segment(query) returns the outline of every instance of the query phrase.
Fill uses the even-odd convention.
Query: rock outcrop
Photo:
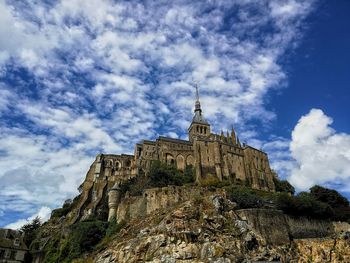
[[[131,219],[121,231],[102,251],[88,256],[93,262],[103,263],[120,262],[220,262],[255,262],[259,261],[276,262],[350,262],[350,239],[347,232],[350,228],[348,224],[332,224],[328,222],[314,220],[290,218],[278,210],[264,209],[257,209],[235,210],[235,204],[227,200],[224,194],[217,192],[208,192],[195,196],[190,200],[158,209],[142,217]],[[301,227],[305,227],[309,239],[299,239],[298,232]],[[320,228],[317,232],[315,228]]]

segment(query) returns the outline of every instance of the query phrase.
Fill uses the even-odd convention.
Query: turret
[[[227,143],[231,143],[231,138],[229,134],[228,129],[226,133]]]
[[[121,197],[121,189],[118,183],[114,183],[116,184],[109,190],[108,195],[108,202],[109,210],[108,221],[110,221],[114,219],[116,219],[116,215],[119,203],[120,203]]]
[[[234,130],[232,126],[231,134],[231,138],[232,144],[236,144],[236,135]]]
[[[241,146],[241,144],[239,138],[237,136],[237,144],[240,148]]]

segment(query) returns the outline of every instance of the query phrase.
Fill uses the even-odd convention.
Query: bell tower
[[[188,130],[189,134],[189,139],[192,143],[194,137],[200,136],[205,137],[209,136],[210,134],[210,126],[208,122],[207,122],[202,114],[201,106],[200,104],[199,97],[199,93],[197,84],[195,85],[196,91],[196,98],[194,114],[191,124]]]

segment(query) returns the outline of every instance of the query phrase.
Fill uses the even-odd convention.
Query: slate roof
[[[203,124],[209,125],[209,124],[201,113],[200,111],[195,111],[195,114],[192,120],[192,122]]]

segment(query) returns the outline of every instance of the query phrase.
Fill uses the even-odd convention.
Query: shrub
[[[74,258],[78,258],[84,253],[92,251],[96,244],[105,236],[106,232],[107,223],[100,221],[94,220],[96,221],[86,221],[80,222],[75,224],[70,227],[70,231],[66,239],[61,242],[59,251],[57,251],[50,256],[56,260],[50,262],[71,262]]]
[[[339,207],[349,207],[349,201],[339,193],[335,190],[329,189],[316,185],[311,188],[310,189],[310,193],[316,200],[329,204],[332,208]]]
[[[200,182],[201,186],[208,187],[212,187],[213,185],[213,187],[217,186],[220,182],[218,178],[216,176],[209,174],[205,177],[207,178],[203,178]]]
[[[109,237],[114,235],[120,232],[120,231],[126,224],[127,223],[123,221],[119,223],[114,219],[112,221],[108,222],[108,226],[106,232],[106,236]]]
[[[273,179],[275,185],[276,191],[279,192],[291,193],[293,195],[295,192],[295,188],[286,180],[279,180],[279,179],[274,177],[274,181]]]
[[[350,223],[350,207],[336,207],[334,208],[333,209],[335,214],[333,219],[337,221],[345,221],[349,223]]]
[[[167,165],[158,161],[154,161],[151,166],[149,175],[148,176],[150,181],[148,182],[148,186],[153,187],[164,187],[170,185],[175,185],[179,186],[183,185],[185,179],[179,170],[177,170],[174,166],[170,165]]]
[[[40,219],[39,217],[35,217],[32,221],[24,225],[20,228],[20,232],[25,234],[23,240],[27,247],[29,248],[32,243],[36,237],[39,229],[42,224]]]
[[[168,165],[159,161],[153,161],[148,175],[146,175],[142,172],[136,177],[121,185],[121,189],[122,193],[129,192],[133,196],[141,195],[144,189],[156,187],[165,187],[171,185],[182,186],[186,184],[192,184],[195,180],[195,171],[192,166],[188,166],[182,171],[178,170],[172,165]]]
[[[51,214],[51,218],[59,218],[63,216],[66,216],[72,209],[77,203],[79,201],[80,195],[77,195],[73,200],[69,199],[65,200],[64,204],[63,204],[62,208],[54,209]]]
[[[279,194],[277,201],[277,207],[287,214],[298,216],[305,216],[313,218],[322,219],[329,219],[334,216],[334,212],[331,207],[327,204],[318,201],[314,198],[308,193],[303,192],[296,196],[290,196],[285,193]]]
[[[237,203],[238,207],[242,209],[247,208],[260,208],[262,207],[264,203],[262,198],[260,198],[253,190],[243,187],[239,187],[241,188],[229,188],[228,191],[228,195],[230,200]]]

